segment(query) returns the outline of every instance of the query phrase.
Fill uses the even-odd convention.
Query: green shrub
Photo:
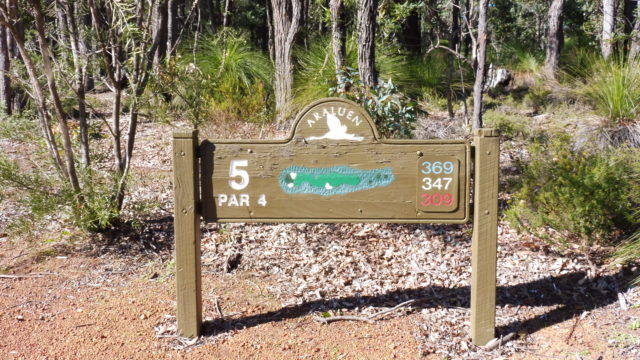
[[[598,62],[593,74],[587,81],[586,85],[582,91],[584,95],[593,105],[598,113],[607,117],[612,123],[617,124],[630,120],[636,120],[640,119],[640,60],[631,61],[617,60],[603,61]]]
[[[486,127],[495,128],[499,129],[501,134],[509,138],[514,138],[525,134],[527,130],[527,126],[521,116],[507,114],[503,112],[492,109],[486,111],[483,117]]]
[[[401,138],[410,138],[414,128],[417,115],[416,112],[415,103],[400,92],[390,79],[386,82],[382,82],[377,86],[370,88],[362,84],[357,71],[348,68],[338,74],[338,85],[334,88],[330,89],[330,95],[336,95],[350,99],[363,106],[369,113],[372,117],[381,136],[390,138],[394,137]]]
[[[106,230],[114,226],[119,221],[119,213],[116,202],[114,188],[105,184],[111,184],[115,182],[100,178],[96,175],[89,173],[82,174],[84,186],[81,194],[75,194],[71,188],[54,176],[49,177],[38,171],[27,172],[19,167],[17,163],[0,154],[0,185],[2,197],[11,197],[16,200],[29,210],[28,216],[16,220],[15,228],[19,228],[24,231],[31,231],[34,226],[47,217],[51,217],[64,221],[68,220],[80,229],[93,232]]]
[[[598,152],[574,151],[571,139],[568,135],[553,134],[550,140],[538,140],[529,146],[530,159],[521,164],[522,176],[511,201],[511,206],[506,213],[507,220],[519,230],[532,233],[550,242],[566,245],[570,243],[583,245],[604,244],[615,242],[638,221],[633,218],[633,212],[638,203],[632,199],[632,160],[638,161],[640,154],[635,149],[614,149]]]

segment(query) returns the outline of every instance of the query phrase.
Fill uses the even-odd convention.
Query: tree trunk
[[[225,3],[223,17],[222,26],[225,28],[229,26],[230,24],[229,19],[232,3],[231,5],[231,0],[225,0]]]
[[[79,136],[81,152],[81,159],[85,168],[89,168],[90,162],[88,127],[86,109],[85,91],[86,81],[86,70],[87,66],[85,57],[86,53],[81,53],[81,37],[77,21],[79,9],[73,5],[75,5],[74,1],[65,0],[66,18],[68,22],[69,36],[70,43],[75,73],[75,89],[78,102],[78,117],[80,133]]]
[[[266,8],[268,40],[267,41],[268,52],[271,62],[275,64],[275,51],[274,38],[273,17],[270,4],[269,3],[270,0],[266,0]]]
[[[449,46],[453,51],[459,52],[460,34],[460,26],[459,22],[460,14],[460,0],[452,0],[451,14],[452,18],[450,31]],[[453,54],[449,54],[448,57],[447,84],[447,107],[449,118],[453,119],[454,116],[453,101],[455,95],[451,86],[453,79],[454,64],[455,58]]]
[[[163,61],[167,53],[167,35],[168,27],[167,29],[168,17],[168,7],[167,0],[161,0],[158,4],[156,8],[154,26],[154,37],[159,37],[160,43],[156,50],[155,58],[155,62],[159,64]]]
[[[602,39],[601,48],[602,56],[607,60],[613,53],[614,44],[613,41],[615,31],[616,11],[616,0],[603,0],[603,18]]]
[[[632,35],[633,27],[634,27],[636,11],[638,6],[638,0],[624,0],[624,11],[623,9],[624,17],[624,34],[628,37],[625,45],[629,45],[630,36]]]
[[[47,83],[54,107],[59,126],[60,136],[61,134],[66,160],[66,164],[68,179],[73,190],[78,194],[81,190],[75,166],[75,160],[67,121],[59,95],[55,79],[55,77],[51,61],[51,55],[45,31],[45,27],[44,16],[41,9],[40,0],[29,0],[33,10],[40,49],[42,56],[42,63],[44,72],[47,79]]]
[[[559,67],[561,52],[564,41],[563,24],[564,10],[564,0],[553,0],[548,12],[548,25],[549,27],[547,39],[546,54],[544,69],[546,75],[551,78],[555,78],[555,74]]]
[[[640,56],[640,5],[638,5],[636,9],[636,13],[634,25],[630,47],[629,54],[629,59],[632,60],[638,59]]]
[[[346,36],[343,15],[343,4],[342,0],[330,0],[330,7],[332,30],[332,43],[335,67],[336,75],[345,65],[345,58]]]
[[[167,51],[169,56],[173,55],[173,51],[179,34],[179,27],[178,4],[178,0],[168,0],[168,4],[167,9],[168,13],[167,18]]]
[[[478,29],[476,42],[477,42],[476,58],[477,60],[476,77],[474,87],[474,101],[473,124],[473,128],[482,128],[483,126],[482,116],[483,108],[483,94],[485,78],[486,48],[488,38],[487,29],[487,20],[488,0],[480,0],[478,12]]]
[[[377,76],[375,62],[375,43],[376,17],[378,5],[378,0],[358,0],[358,9],[357,13],[358,25],[358,65],[361,79],[365,86],[373,87],[377,85]]]
[[[414,10],[407,18],[405,23],[403,24],[402,35],[404,44],[409,51],[414,54],[419,54],[421,50],[421,34],[420,23],[421,25],[420,17],[418,11]]]
[[[1,106],[7,115],[11,115],[12,111],[12,96],[11,83],[9,75],[10,67],[10,57],[7,39],[7,31],[6,26],[0,25],[0,97],[0,108]]]
[[[6,12],[4,8],[0,8],[0,23],[12,34],[15,48],[23,62],[31,83],[31,91],[37,106],[41,128],[45,142],[53,163],[56,168],[65,180],[68,176],[62,160],[59,153],[57,142],[52,130],[51,125],[50,118],[45,95],[37,73],[35,65],[25,46],[24,42],[17,27],[16,18],[13,17],[15,13],[11,12],[11,8]]]
[[[24,21],[20,18],[18,8],[19,10],[18,0],[7,0],[8,16],[14,21],[11,33],[7,35],[7,39],[10,58],[17,63],[22,62],[21,53],[16,42],[19,41],[24,44],[25,35],[24,32]],[[13,103],[11,105],[12,113],[19,113],[26,104],[26,95],[22,90],[18,88],[13,89],[12,99]]]
[[[292,56],[292,49],[296,35],[299,29],[301,13],[301,0],[272,0],[273,23],[274,33],[275,77],[275,91],[276,109],[279,121],[285,117],[292,97],[293,71]]]

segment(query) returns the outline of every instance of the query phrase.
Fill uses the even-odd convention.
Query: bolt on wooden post
[[[496,129],[483,129],[476,129],[474,134],[475,156],[474,185],[474,204],[472,250],[471,312],[471,333],[474,344],[480,346],[484,345],[495,337],[496,280],[497,250],[498,194],[499,166],[499,135]]]
[[[200,336],[202,320],[201,275],[200,216],[198,207],[199,197],[199,180],[198,145],[197,130],[174,131],[173,140],[174,198],[174,221],[177,297],[177,310],[178,332],[181,336],[190,337]]]

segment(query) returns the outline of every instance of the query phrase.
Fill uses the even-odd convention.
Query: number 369
[[[421,165],[420,171],[425,175],[432,174],[436,175],[441,174],[452,174],[455,168],[453,161],[444,161],[446,162],[437,161],[433,162],[429,161],[424,161]]]

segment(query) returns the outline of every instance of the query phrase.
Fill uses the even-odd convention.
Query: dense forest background
[[[0,0],[0,101],[4,114],[0,120],[0,137],[37,144],[39,150],[15,160],[0,154],[0,194],[5,198],[18,198],[30,213],[12,226],[18,232],[54,215],[84,231],[103,231],[126,223],[123,208],[136,209],[135,201],[127,199],[133,154],[138,151],[136,137],[141,122],[151,121],[204,127],[225,122],[247,122],[276,126],[287,123],[301,107],[318,98],[335,95],[352,99],[367,108],[385,137],[412,137],[434,119],[444,128],[457,128],[461,137],[473,127],[496,127],[503,131],[503,143],[512,161],[504,185],[504,217],[518,230],[558,246],[588,253],[596,246],[615,246],[620,261],[635,260],[640,252],[640,236],[631,236],[638,226],[640,118],[640,7],[636,0],[421,0],[263,0],[109,0]]]

